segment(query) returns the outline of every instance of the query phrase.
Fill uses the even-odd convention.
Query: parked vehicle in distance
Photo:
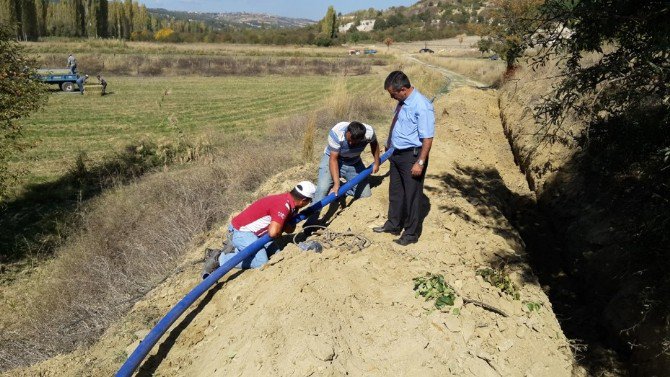
[[[496,54],[495,54],[489,57],[491,58],[488,59],[493,60],[499,60],[499,56]]]
[[[61,90],[67,92],[71,92],[75,90],[75,84],[80,75],[71,73],[70,69],[51,69],[48,68],[44,69],[37,69],[37,77],[39,80],[48,84],[55,84],[59,86]]]
[[[427,48],[423,48],[419,50],[419,53],[433,53],[435,52],[431,49]]]
[[[364,52],[364,54],[376,54],[377,52],[377,50],[373,49],[365,49]]]

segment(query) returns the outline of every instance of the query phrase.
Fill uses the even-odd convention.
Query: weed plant
[[[476,271],[476,274],[480,276],[487,282],[515,300],[520,300],[520,293],[518,288],[508,275],[501,269],[483,268]]]

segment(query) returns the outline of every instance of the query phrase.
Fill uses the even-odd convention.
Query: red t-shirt
[[[247,231],[252,232],[259,237],[267,233],[269,225],[273,221],[277,222],[283,227],[284,223],[294,215],[295,211],[295,204],[289,192],[281,194],[271,195],[260,199],[253,203],[243,211],[232,219],[231,223],[234,228],[241,231]]]

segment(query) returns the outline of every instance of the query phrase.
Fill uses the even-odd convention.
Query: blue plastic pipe
[[[132,375],[153,347],[177,319],[203,294],[228,272],[238,264],[248,257],[255,255],[264,245],[273,240],[266,234],[227,261],[194,288],[163,317],[145,337],[117,372],[116,377],[128,377]],[[301,222],[316,210],[320,210],[337,199],[336,194],[330,194],[300,213],[291,220],[294,224]],[[342,186],[338,192],[338,196],[345,195],[347,191],[372,174],[372,164],[353,179]],[[385,162],[393,152],[393,147],[380,157],[380,163]]]

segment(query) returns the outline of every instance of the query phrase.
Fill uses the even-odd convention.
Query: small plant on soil
[[[128,357],[128,356],[126,352],[127,351],[121,350],[114,354],[114,360],[117,362],[125,362]]]
[[[517,286],[513,283],[508,275],[501,269],[483,268],[476,271],[476,274],[480,276],[487,282],[501,290],[504,293],[510,296],[515,300],[519,300],[520,294]]]
[[[446,306],[452,306],[457,295],[454,289],[444,280],[444,276],[440,274],[436,274],[426,273],[426,275],[421,277],[417,277],[412,280],[415,282],[414,289],[416,292],[416,297],[420,296],[424,297],[426,301],[435,300],[435,307],[440,310]]]
[[[541,302],[529,301],[523,301],[524,306],[525,305],[529,312],[531,312],[531,313],[535,311],[539,312],[540,308],[542,307],[542,303]]]

